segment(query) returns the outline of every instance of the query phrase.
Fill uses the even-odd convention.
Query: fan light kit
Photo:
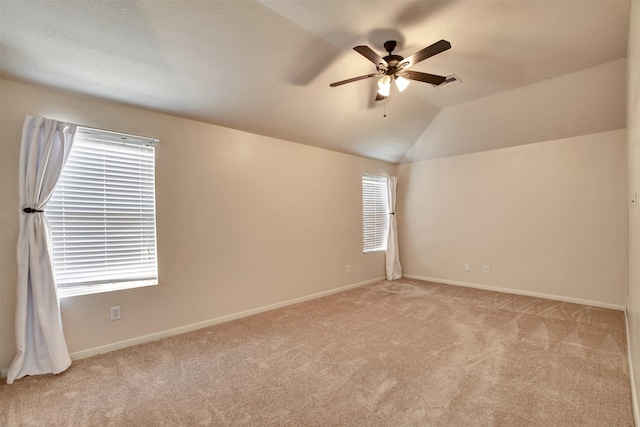
[[[401,76],[397,76],[395,79],[395,83],[397,88],[398,88],[399,92],[403,92],[409,85],[410,81]]]
[[[447,77],[408,70],[412,66],[428,58],[438,54],[451,48],[451,44],[445,40],[441,40],[424,49],[421,50],[406,58],[392,53],[397,45],[396,41],[391,40],[384,43],[384,48],[389,54],[383,58],[367,46],[357,46],[353,49],[355,50],[376,65],[377,72],[329,84],[334,87],[353,82],[379,76],[378,84],[378,89],[375,100],[378,101],[385,99],[390,95],[392,80],[400,92],[402,92],[409,86],[410,80],[425,82],[437,86],[445,82]]]
[[[383,96],[387,97],[390,93],[391,83],[391,79],[389,76],[385,75],[386,76],[381,77],[378,82],[378,93]]]

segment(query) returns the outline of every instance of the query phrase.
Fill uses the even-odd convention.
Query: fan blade
[[[361,46],[357,46],[353,48],[356,51],[368,59],[375,64],[377,68],[381,68],[385,69],[388,68],[388,63],[371,49],[367,46],[363,45]]]
[[[412,66],[428,58],[447,50],[451,48],[451,44],[445,40],[441,40],[428,47],[423,49],[408,57],[403,60],[401,64],[401,68],[407,68]],[[409,65],[404,65],[406,63]]]
[[[373,77],[380,75],[377,73],[373,73],[375,74],[370,74],[357,77],[333,83],[330,84],[330,87],[334,87],[345,84]]]
[[[446,77],[437,75],[430,74],[414,71],[403,71],[400,75],[407,79],[429,83],[435,85],[439,85],[443,83],[446,79]]]
[[[380,94],[381,93],[376,93],[376,96],[375,101],[380,101],[386,99],[387,97]]]

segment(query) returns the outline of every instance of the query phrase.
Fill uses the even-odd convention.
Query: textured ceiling
[[[626,57],[629,1],[270,1],[21,1],[3,0],[0,5],[1,76],[13,80],[31,82],[73,92],[103,98],[269,136],[398,163],[422,135],[441,109]],[[399,40],[397,53],[406,56],[443,38],[451,42],[452,49],[416,65],[414,70],[444,75],[455,72],[464,83],[440,90],[416,81],[402,94],[394,93],[386,102],[374,103],[375,80],[362,81],[330,89],[331,82],[375,72],[373,65],[351,48],[364,43],[383,54],[382,44],[389,39]]]

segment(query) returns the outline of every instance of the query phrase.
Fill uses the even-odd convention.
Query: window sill
[[[58,297],[63,298],[107,292],[123,290],[158,285],[158,280],[145,280],[147,281],[113,283],[109,284],[91,285],[82,285],[65,288],[60,286],[57,290]]]
[[[381,252],[386,252],[386,249],[375,249],[371,250],[363,251],[364,254],[374,253]]]

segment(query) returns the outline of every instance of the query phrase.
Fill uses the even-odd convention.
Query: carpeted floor
[[[185,334],[78,361],[64,374],[21,379],[12,385],[0,384],[0,425],[121,426],[178,425],[406,426],[633,426],[623,312],[546,300],[405,279],[368,286]]]

